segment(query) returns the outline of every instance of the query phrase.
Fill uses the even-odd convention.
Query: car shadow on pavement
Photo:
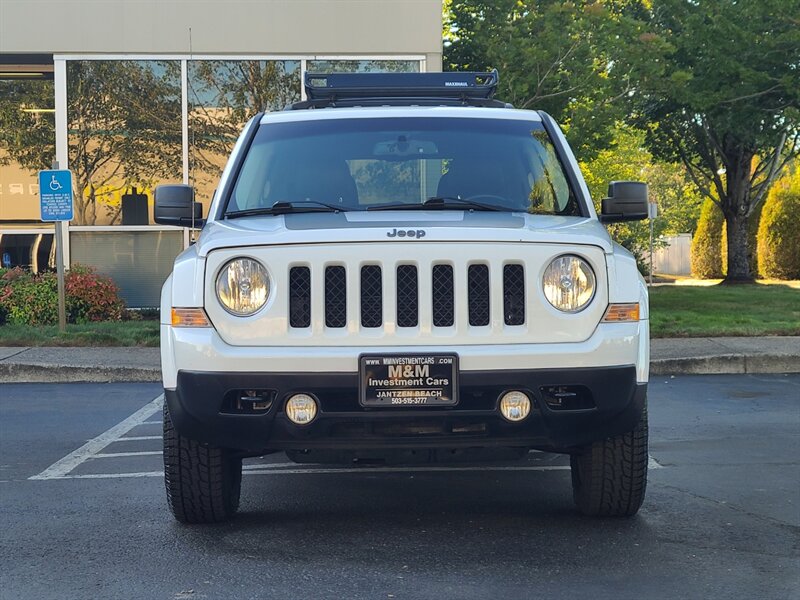
[[[420,551],[437,556],[437,561],[450,561],[455,556],[480,565],[490,554],[493,562],[546,547],[572,553],[590,545],[593,535],[630,540],[650,538],[648,523],[643,518],[594,520],[578,513],[572,502],[569,471],[542,472],[516,471],[481,471],[468,473],[360,474],[246,478],[241,511],[230,523],[184,529],[178,537],[195,544],[200,537],[209,543],[209,551],[254,559],[316,561],[332,555],[396,564],[399,556],[417,556]]]

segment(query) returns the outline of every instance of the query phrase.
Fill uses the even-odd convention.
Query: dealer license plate
[[[432,355],[362,355],[359,362],[360,378],[360,401],[363,406],[385,406],[398,407],[421,406],[451,406],[458,403],[457,395],[458,357],[454,355],[430,354]]]

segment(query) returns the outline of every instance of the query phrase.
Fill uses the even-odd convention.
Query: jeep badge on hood
[[[386,236],[392,238],[399,237],[401,238],[404,237],[420,239],[426,236],[426,231],[421,229],[413,230],[399,230],[395,228],[391,232],[387,232]]]

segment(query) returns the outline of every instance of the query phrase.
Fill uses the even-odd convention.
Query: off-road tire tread
[[[181,435],[174,428],[166,403],[163,410],[164,427],[163,431],[165,487],[169,506],[176,519],[183,523],[213,523],[229,520],[238,509],[241,484],[241,459],[232,458],[226,449],[204,444]]]
[[[646,401],[642,414],[635,428],[630,432],[591,444],[582,452],[571,456],[571,464],[574,501],[580,511],[588,516],[613,517],[627,517],[635,515],[642,505],[646,491],[648,460],[648,429],[647,408]]]

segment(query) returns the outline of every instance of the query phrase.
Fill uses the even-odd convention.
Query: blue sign
[[[39,189],[41,216],[41,221],[69,221],[73,219],[73,200],[72,177],[71,170],[44,170],[39,172]]]

